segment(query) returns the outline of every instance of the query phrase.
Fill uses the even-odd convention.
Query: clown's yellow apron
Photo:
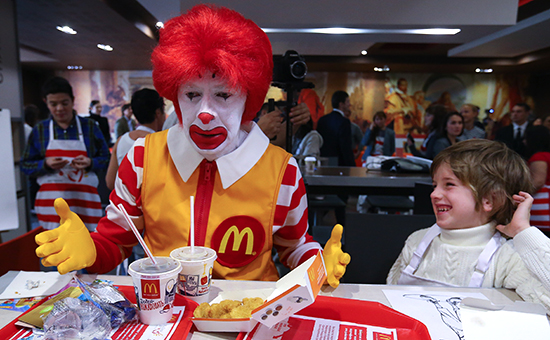
[[[167,145],[167,130],[146,136],[143,170],[143,181],[141,193],[141,202],[145,225],[145,241],[155,255],[169,256],[172,249],[189,245],[190,205],[190,196],[195,196],[195,244],[213,248],[218,254],[213,273],[214,278],[253,280],[278,280],[278,274],[271,257],[273,232],[272,228],[279,190],[288,161],[291,156],[282,149],[269,145],[264,154],[252,169],[227,189],[223,189],[215,162],[202,161],[186,183],[182,180],[171,158]]]

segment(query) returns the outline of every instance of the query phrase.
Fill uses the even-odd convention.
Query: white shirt
[[[518,127],[521,131],[521,137],[524,137],[525,135],[525,130],[528,124],[528,120],[521,125],[517,125],[516,123],[512,123],[513,125],[513,134],[514,138],[515,138],[517,131]]]
[[[339,113],[344,117],[346,117],[343,111],[342,111],[338,109],[333,109],[333,111],[335,111]]]

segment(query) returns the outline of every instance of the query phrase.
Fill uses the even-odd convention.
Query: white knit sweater
[[[550,240],[541,231],[534,227],[530,227],[515,236],[513,240],[506,240],[501,238],[502,245],[495,254],[484,277],[482,287],[506,288],[513,289],[526,301],[539,303],[543,304],[550,315]],[[414,274],[420,277],[444,282],[458,286],[468,286],[480,254],[493,235],[496,229],[494,222],[473,228],[456,230],[442,230],[441,234],[434,239],[426,251],[418,268]],[[387,284],[397,284],[402,272],[410,262],[412,255],[428,229],[423,229],[410,234],[401,253],[389,272],[387,280]]]

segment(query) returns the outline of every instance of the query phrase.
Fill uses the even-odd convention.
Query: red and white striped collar
[[[243,141],[235,150],[215,160],[222,184],[222,188],[226,189],[246,174],[259,160],[266,150],[269,144],[269,140],[256,123],[251,122],[252,126],[249,133],[241,126],[240,134],[243,134]],[[167,146],[172,159],[183,181],[186,182],[202,161],[204,157],[196,151],[188,137],[188,135],[183,129],[180,124],[177,124],[170,128],[167,135]]]

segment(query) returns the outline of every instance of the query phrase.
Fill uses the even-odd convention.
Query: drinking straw
[[[190,238],[191,253],[194,253],[195,239],[195,232],[194,213],[194,196],[190,196]]]
[[[130,226],[133,232],[147,255],[151,260],[154,265],[157,265],[157,261],[156,261],[148,247],[144,241],[140,233],[128,214],[123,205],[122,204],[118,204],[118,208],[123,214],[126,220]]]

